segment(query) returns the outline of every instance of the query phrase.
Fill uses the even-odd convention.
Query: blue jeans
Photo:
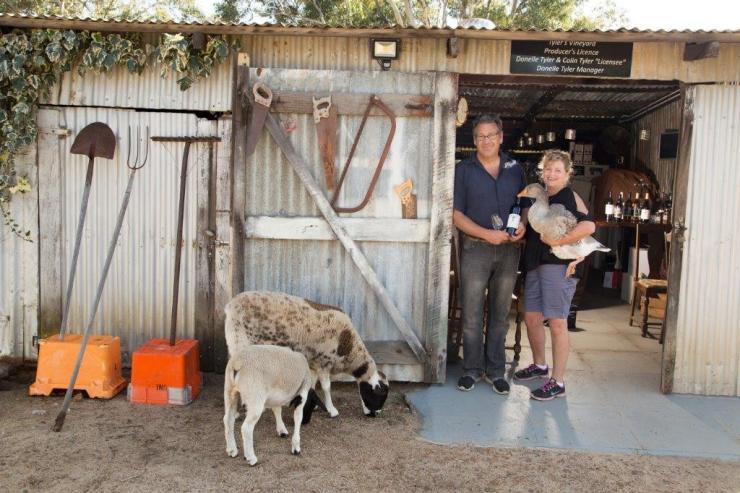
[[[494,245],[481,241],[473,240],[461,234],[461,289],[463,340],[463,375],[470,376],[477,380],[486,374],[493,380],[503,378],[505,373],[505,341],[508,330],[508,317],[512,301],[512,293],[516,282],[520,250],[519,245],[511,244]],[[486,328],[485,347],[483,336],[484,301],[488,303],[488,315]],[[486,287],[488,291],[486,300]]]

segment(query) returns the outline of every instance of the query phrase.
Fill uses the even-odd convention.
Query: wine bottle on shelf
[[[626,222],[632,222],[633,218],[632,196],[632,192],[628,192],[628,197],[624,205],[623,212],[623,217]]]
[[[620,191],[617,201],[614,207],[614,220],[617,222],[621,222],[623,217],[624,203],[623,192]]]
[[[651,222],[660,224],[662,223],[663,209],[663,202],[661,198],[662,194],[656,194],[656,198],[653,204],[651,215]]]
[[[520,199],[521,198],[517,197],[516,202],[512,206],[507,220],[506,231],[510,236],[514,236],[519,225],[521,220],[521,208]]]
[[[669,193],[666,198],[663,202],[663,222],[666,224],[670,224],[672,215],[672,194]]]
[[[612,197],[612,193],[610,190],[605,205],[605,216],[607,222],[612,222],[614,219],[614,205]]]
[[[639,192],[635,192],[635,196],[633,200],[632,206],[633,210],[632,222],[637,223],[640,221],[641,209],[641,200],[639,196]]]
[[[644,199],[641,203],[640,216],[640,222],[644,223],[648,223],[650,219],[651,207],[651,201],[649,196],[649,192],[645,192]]]

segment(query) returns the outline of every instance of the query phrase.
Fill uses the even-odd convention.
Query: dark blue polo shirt
[[[491,218],[492,214],[498,214],[505,226],[511,206],[516,202],[516,196],[527,184],[525,173],[520,164],[501,151],[498,179],[494,179],[485,169],[478,159],[476,154],[463,160],[457,165],[455,173],[454,204],[454,209],[460,211],[477,224],[482,227],[489,229],[493,227]],[[522,199],[522,207],[528,207],[530,202],[526,199]]]

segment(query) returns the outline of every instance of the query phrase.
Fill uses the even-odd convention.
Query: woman
[[[568,186],[572,172],[572,163],[568,153],[560,150],[550,150],[545,152],[538,166],[540,178],[547,191],[550,204],[561,204],[576,217],[578,225],[565,236],[557,240],[540,235],[530,227],[527,231],[524,258],[524,266],[526,273],[524,300],[526,327],[534,362],[530,366],[514,373],[514,378],[518,380],[529,380],[548,377],[549,371],[545,355],[545,336],[544,321],[548,320],[552,340],[553,362],[551,378],[541,387],[531,392],[531,398],[538,400],[547,400],[565,396],[564,375],[569,352],[569,337],[566,320],[578,279],[570,277],[576,261],[559,259],[550,252],[550,247],[573,243],[595,232],[595,225],[582,199]]]

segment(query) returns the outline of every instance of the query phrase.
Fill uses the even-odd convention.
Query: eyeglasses
[[[484,142],[491,142],[498,136],[503,132],[499,131],[492,134],[484,135],[478,135],[474,136],[475,140],[478,140]]]

